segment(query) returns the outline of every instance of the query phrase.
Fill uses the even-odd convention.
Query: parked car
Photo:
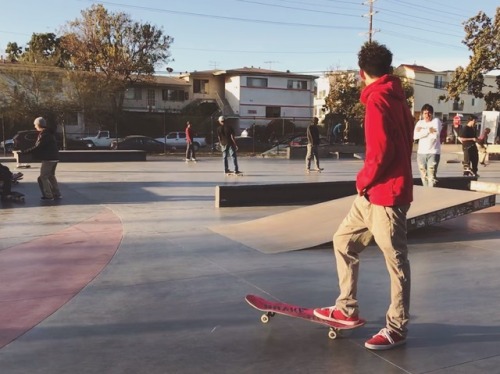
[[[252,137],[248,137],[236,136],[235,139],[238,146],[238,151],[243,152],[251,152],[260,153],[265,151],[272,147],[272,145],[268,143],[262,142]],[[221,150],[219,142],[215,143],[215,149]]]
[[[146,136],[136,135],[131,135],[117,140],[113,140],[111,144],[111,149],[130,150],[140,150],[145,151],[148,153],[163,153],[165,150],[165,144],[154,139]]]
[[[186,135],[184,131],[179,131],[177,132],[170,132],[164,137],[155,138],[155,140],[165,143],[171,149],[182,149],[186,147]],[[205,147],[207,144],[205,137],[201,137],[195,136],[193,139],[193,145],[195,152],[201,147]]]
[[[298,136],[291,140],[289,144],[291,147],[295,147],[306,146],[308,142],[307,137],[308,136]],[[324,137],[320,137],[320,146],[330,145],[329,144],[328,139]]]
[[[116,138],[110,131],[106,130],[99,130],[97,134],[95,136],[85,137],[81,139],[90,143],[88,144],[92,144],[92,148],[100,148],[109,149],[113,140]]]
[[[0,142],[0,149],[5,150],[5,152],[10,153],[12,152],[14,143],[13,139],[7,139],[4,141]]]
[[[39,133],[35,130],[25,130],[17,132],[13,139],[13,150],[23,150],[32,147],[35,143]],[[91,145],[88,141],[66,138],[66,149],[71,150],[82,150],[91,149]],[[64,149],[63,137],[61,133],[56,133],[56,137],[59,149]]]

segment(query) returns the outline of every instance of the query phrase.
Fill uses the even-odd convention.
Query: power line
[[[229,21],[233,21],[253,23],[272,24],[286,26],[293,26],[317,28],[352,30],[360,30],[360,27],[346,26],[338,26],[315,24],[310,24],[290,22],[274,21],[258,19],[254,19],[235,17],[224,16],[209,14],[197,13],[181,11],[177,11],[165,9],[141,6],[120,3],[101,1],[100,3],[109,5],[143,10],[157,12],[167,13],[180,15],[202,17],[206,18],[221,19]]]

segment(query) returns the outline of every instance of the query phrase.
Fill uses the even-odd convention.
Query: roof
[[[264,75],[269,76],[290,77],[303,78],[314,79],[319,78],[319,76],[299,74],[288,71],[285,72],[251,67],[242,67],[244,68],[230,69],[225,71],[221,74],[232,75]]]
[[[400,67],[410,69],[416,72],[432,73],[436,72],[424,66],[413,64],[412,65],[408,64],[401,64]]]
[[[232,76],[249,75],[274,76],[287,77],[303,78],[310,79],[314,79],[318,78],[318,76],[293,73],[289,71],[284,72],[280,71],[271,70],[252,67],[245,67],[241,68],[223,70],[219,69],[200,71],[196,71],[184,74],[181,76],[198,75],[210,75],[217,76],[228,75]]]
[[[170,85],[175,86],[173,85],[182,86],[190,86],[190,83],[178,77],[162,76],[154,76],[154,80],[153,84],[164,85]]]

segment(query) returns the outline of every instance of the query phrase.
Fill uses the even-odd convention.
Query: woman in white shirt
[[[434,187],[437,181],[436,178],[437,171],[440,158],[441,149],[440,136],[442,124],[438,118],[433,118],[434,111],[432,106],[428,104],[424,104],[421,110],[422,115],[422,119],[417,122],[414,131],[414,139],[418,141],[417,162],[419,169],[423,186]]]

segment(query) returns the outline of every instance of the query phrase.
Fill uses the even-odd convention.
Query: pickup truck
[[[115,138],[111,133],[110,131],[104,130],[100,130],[96,135],[96,136],[82,138],[82,140],[87,141],[90,145],[90,141],[93,145],[92,148],[110,148],[112,142]]]
[[[186,148],[186,136],[184,131],[179,131],[177,132],[172,132],[168,133],[165,137],[156,138],[155,140],[159,141],[166,144],[168,148],[172,149],[181,148]],[[193,146],[196,152],[200,147],[205,147],[207,144],[205,138],[201,137],[194,137],[193,142]]]

